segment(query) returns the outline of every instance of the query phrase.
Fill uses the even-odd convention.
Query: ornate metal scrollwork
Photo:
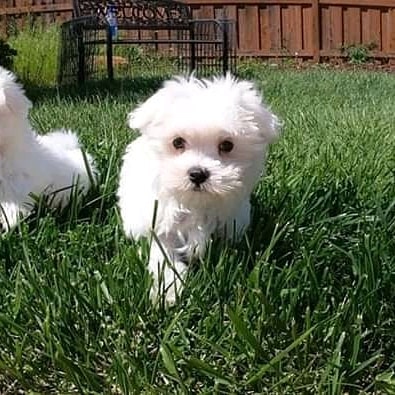
[[[191,12],[189,8],[186,4],[172,0],[81,0],[74,0],[77,16],[94,16],[98,17],[100,21],[105,22],[106,10],[109,5],[114,6],[117,12],[118,25],[123,26],[166,26],[187,25],[191,18]]]

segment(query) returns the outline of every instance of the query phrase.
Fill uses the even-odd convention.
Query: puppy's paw
[[[165,284],[158,286],[158,284],[152,286],[150,293],[150,298],[154,305],[161,303],[162,298],[164,298],[165,304],[169,306],[174,305],[181,294],[183,288],[181,283],[178,279],[172,283],[167,288]]]
[[[20,219],[29,214],[29,208],[25,207],[14,202],[0,202],[0,224],[1,232],[6,233],[16,226]]]
[[[184,279],[186,274],[187,266],[182,262],[174,262],[169,268],[168,263],[159,273],[158,271],[154,272],[154,281],[150,293],[150,298],[154,304],[160,303],[163,297],[166,304],[167,305],[173,305],[178,299],[181,295],[183,288]]]

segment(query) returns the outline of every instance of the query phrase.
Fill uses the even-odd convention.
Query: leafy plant
[[[12,67],[14,58],[17,54],[17,51],[14,49],[7,43],[2,39],[0,37],[0,66],[2,66],[9,69]]]
[[[343,53],[344,51],[347,56],[347,57],[352,64],[359,64],[366,63],[368,60],[370,56],[370,51],[376,48],[378,44],[372,43],[368,44],[354,44],[342,47]]]
[[[9,37],[9,44],[18,51],[18,55],[15,59],[13,67],[19,78],[24,81],[32,84],[44,86],[53,85],[56,83],[57,65],[58,60],[59,28],[56,24],[48,27],[33,26],[19,31]]]

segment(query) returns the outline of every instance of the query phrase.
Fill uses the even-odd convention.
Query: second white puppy
[[[4,230],[8,230],[16,224],[20,216],[28,214],[35,202],[34,196],[47,195],[50,205],[63,207],[69,200],[73,189],[77,186],[80,192],[86,192],[90,186],[91,182],[87,168],[89,166],[91,174],[95,174],[92,158],[87,154],[87,165],[86,164],[76,135],[69,131],[56,131],[40,137],[32,130],[28,118],[28,112],[31,107],[31,103],[26,97],[22,88],[16,81],[12,73],[0,67],[0,222]]]
[[[160,90],[129,115],[129,126],[140,130],[141,136],[129,145],[123,160],[118,193],[120,210],[126,235],[137,239],[149,235],[152,229],[154,202],[159,201],[154,231],[159,242],[153,242],[150,253],[149,267],[154,275],[154,297],[158,292],[158,279],[162,270],[164,274],[163,280],[167,301],[171,303],[175,300],[176,289],[180,290],[183,277],[191,258],[203,256],[208,241],[214,232],[225,238],[238,238],[250,223],[250,195],[262,171],[268,145],[278,136],[279,123],[277,118],[263,103],[260,94],[250,82],[236,80],[229,76],[212,80],[199,80],[193,77],[176,79],[166,82]],[[163,266],[168,259],[173,267]]]

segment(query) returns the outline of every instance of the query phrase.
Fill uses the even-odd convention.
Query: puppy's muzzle
[[[199,186],[202,184],[209,178],[210,174],[208,170],[204,168],[198,167],[193,167],[188,170],[189,179],[195,186]]]

